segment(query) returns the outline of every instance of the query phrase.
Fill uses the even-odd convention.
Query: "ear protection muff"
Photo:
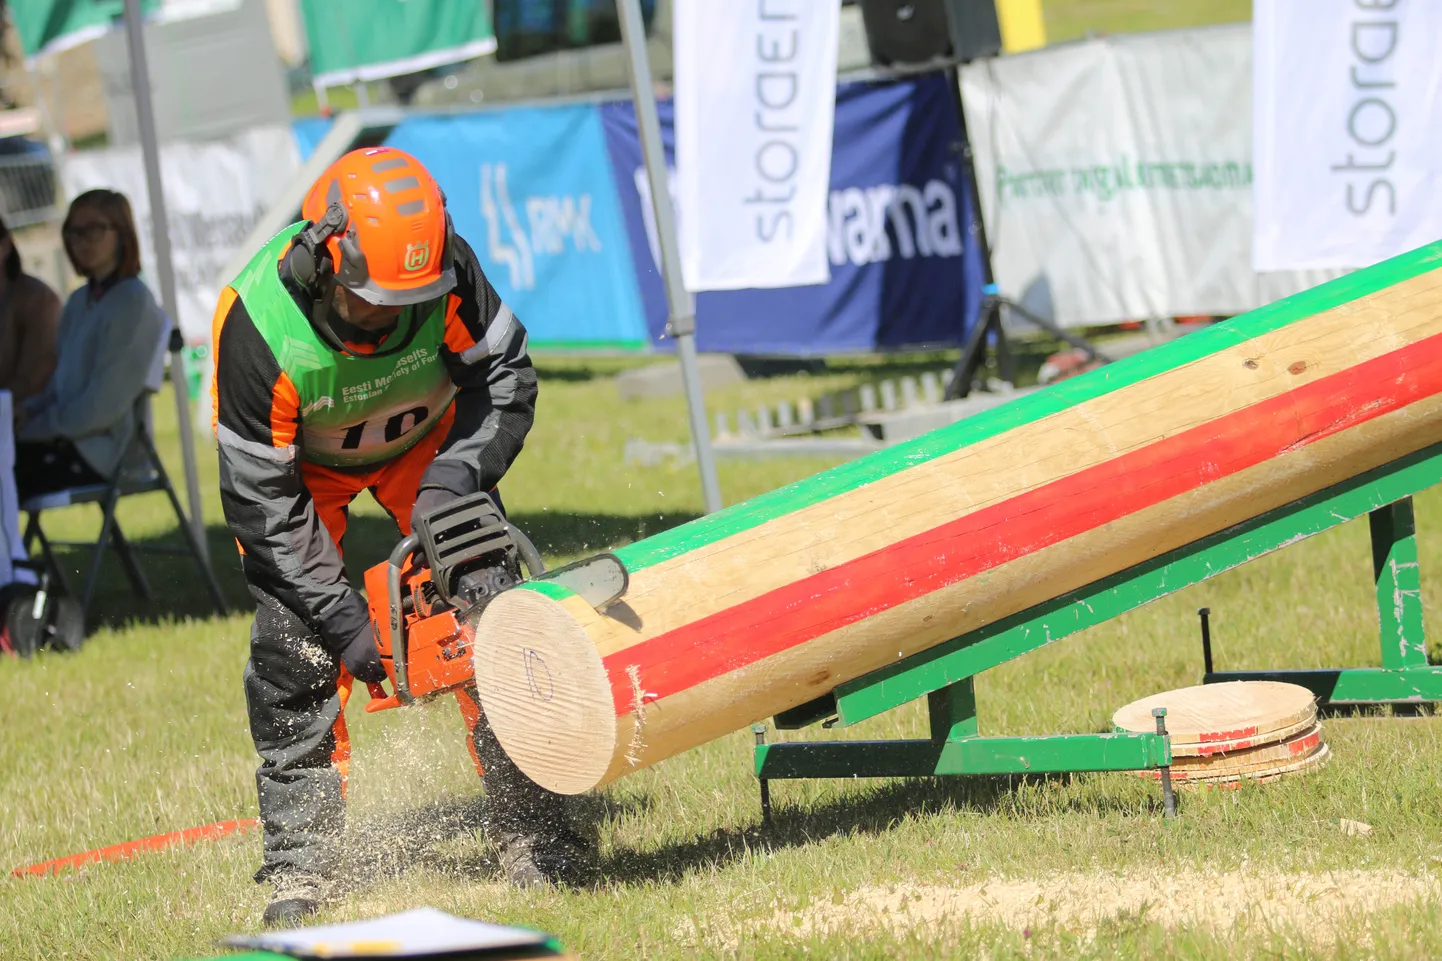
[[[329,323],[330,303],[336,282],[333,259],[326,245],[329,239],[345,229],[349,219],[341,203],[333,202],[328,207],[324,216],[317,221],[309,224],[296,235],[287,258],[291,276],[296,283],[311,295],[312,301],[311,320],[316,331],[330,347],[343,353],[350,353]]]
[[[329,205],[324,216],[301,231],[293,242],[289,257],[291,274],[297,283],[314,292],[318,284],[330,280],[334,272],[332,258],[326,246],[327,240],[346,229],[348,217],[344,207],[338,202]]]
[[[292,245],[289,255],[289,265],[292,278],[301,286],[308,289],[314,285],[316,279],[317,267],[315,255],[296,241]]]

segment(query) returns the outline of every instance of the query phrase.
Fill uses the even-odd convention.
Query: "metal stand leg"
[[[1213,662],[1209,624],[1210,608],[1204,607],[1198,610],[1200,621],[1201,636],[1204,664],[1204,675],[1211,675],[1213,671]]]
[[[964,345],[960,356],[953,370],[953,375],[945,395],[946,400],[965,398],[971,392],[973,379],[985,356],[987,337],[999,315],[999,306],[995,297],[988,297],[981,306],[977,320]]]
[[[29,514],[26,530],[23,539],[29,552],[33,543],[38,543],[46,567],[54,577],[63,593],[71,597],[75,596],[68,579],[55,554],[52,546],[41,526],[38,513],[34,512]]]
[[[107,493],[102,505],[103,519],[100,534],[95,544],[85,580],[81,599],[82,617],[86,617],[97,585],[106,548],[110,541],[115,527],[115,512],[119,497],[118,487],[112,487]]]
[[[1015,368],[1012,352],[1006,335],[1002,308],[1007,302],[1003,300],[998,300],[994,309],[995,323],[994,321],[995,351],[1001,380],[1010,385],[1015,385],[1016,381]]]
[[[1170,764],[1161,767],[1161,779],[1164,807],[1164,818],[1171,819],[1176,818],[1176,801],[1171,777]],[[1164,707],[1153,708],[1151,712],[1156,721],[1156,734],[1161,737],[1166,737],[1168,733],[1166,729],[1165,719],[1167,711]]]
[[[1370,512],[1369,517],[1383,668],[1426,667],[1427,659],[1413,505],[1409,497]]]
[[[932,741],[943,742],[953,738],[976,737],[978,733],[977,713],[973,678],[968,677],[928,695],[928,710]]]
[[[1014,302],[1003,298],[998,301],[1024,320],[1087,354],[1090,358],[1107,363],[1111,362],[1110,358],[1083,338],[1074,335]]]
[[[772,815],[769,785],[769,779],[759,776],[761,809],[763,825],[770,827],[772,821]],[[766,729],[764,724],[759,723],[752,726],[752,730],[755,737],[755,742],[758,749],[766,744]]]
[[[153,599],[153,592],[119,524],[118,519],[113,522],[112,538],[114,547],[121,561],[132,587],[141,598],[147,602]]]

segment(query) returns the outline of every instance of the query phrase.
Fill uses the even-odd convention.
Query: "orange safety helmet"
[[[409,153],[385,146],[352,150],[333,163],[313,185],[302,204],[302,217],[319,225],[337,204],[345,216],[332,215],[333,232],[325,241],[336,281],[370,303],[381,306],[405,306],[439,298],[456,285],[451,239],[453,230],[441,188],[426,168]]]

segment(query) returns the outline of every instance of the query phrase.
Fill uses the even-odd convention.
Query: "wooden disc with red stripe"
[[[1288,739],[1305,731],[1317,723],[1315,715],[1301,719],[1291,726],[1263,734],[1241,737],[1230,740],[1179,744],[1173,741],[1173,757],[1208,757],[1221,754],[1228,754]]]
[[[1245,773],[1265,773],[1304,758],[1320,750],[1324,742],[1320,723],[1314,723],[1309,728],[1282,741],[1238,751],[1207,756],[1174,756],[1171,771],[1174,779],[1212,778]],[[1155,779],[1161,777],[1158,769],[1134,772],[1138,775]]]
[[[1239,681],[1219,684],[1194,686],[1153,695],[1122,707],[1113,716],[1114,727],[1119,731],[1154,732],[1157,724],[1151,710],[1166,708],[1165,725],[1171,737],[1174,756],[1193,756],[1217,753],[1206,749],[1209,745],[1230,744],[1234,751],[1277,742],[1314,724],[1316,719],[1316,700],[1312,691],[1298,685],[1268,681]]]
[[[1203,777],[1191,777],[1174,781],[1179,785],[1204,785],[1222,787],[1235,787],[1245,782],[1270,783],[1285,777],[1310,773],[1325,765],[1331,758],[1330,746],[1323,742],[1317,749],[1306,755],[1291,762],[1252,771]]]

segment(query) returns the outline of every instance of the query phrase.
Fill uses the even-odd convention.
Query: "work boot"
[[[502,831],[497,837],[501,863],[511,883],[517,887],[561,886],[580,887],[590,879],[594,870],[595,848],[588,841],[568,828],[555,831]]]
[[[304,873],[292,873],[272,877],[273,893],[270,901],[265,909],[262,920],[264,926],[285,928],[294,927],[307,918],[316,914],[331,897],[330,886],[317,876]]]

